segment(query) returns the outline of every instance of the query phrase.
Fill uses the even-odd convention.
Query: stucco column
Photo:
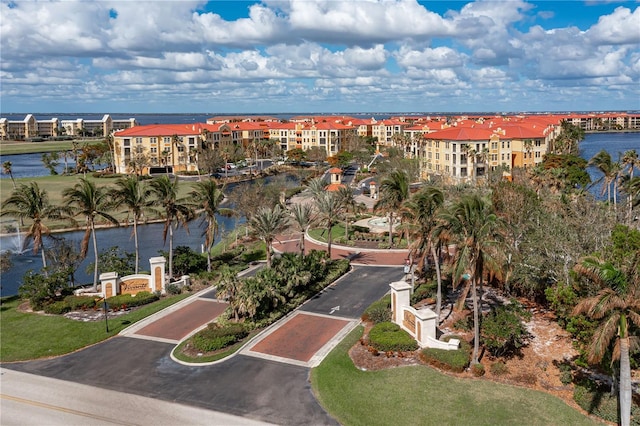
[[[118,276],[118,272],[109,272],[107,273],[102,273],[99,278],[101,283],[101,293],[103,298],[108,298],[117,295],[119,291],[118,285],[119,283]]]
[[[162,295],[166,294],[165,272],[165,268],[166,260],[162,255],[158,257],[153,257],[149,259],[151,275],[150,283],[150,287],[149,291],[153,293],[153,292],[160,291]]]
[[[392,317],[392,321],[397,324],[402,324],[402,306],[410,307],[410,299],[411,285],[404,281],[397,281],[390,283],[391,291],[391,301]]]

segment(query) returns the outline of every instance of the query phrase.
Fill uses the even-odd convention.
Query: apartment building
[[[198,170],[197,157],[197,150],[206,148],[213,139],[213,135],[205,124],[158,124],[154,125],[137,126],[127,129],[117,131],[113,133],[115,172],[125,174],[129,173],[144,174],[165,172],[172,173]]]
[[[57,118],[43,119],[37,120],[33,114],[27,114],[23,120],[9,120],[6,118],[0,118],[0,140],[29,140],[35,138],[54,138],[62,135],[75,136],[83,136],[87,135],[105,137],[109,135],[115,130],[125,129],[139,125],[134,118],[114,120],[110,115],[106,114],[100,120],[91,120],[80,118],[68,120],[60,120]]]
[[[489,170],[495,170],[502,167],[507,176],[514,167],[530,168],[543,161],[544,154],[548,151],[550,142],[557,134],[561,121],[559,117],[539,117],[533,120],[514,117],[496,117],[489,119],[464,120],[456,121],[448,128],[424,134],[424,142],[417,149],[423,179],[433,175],[454,182],[468,182],[487,174]]]

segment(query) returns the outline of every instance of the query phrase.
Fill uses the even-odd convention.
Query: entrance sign
[[[456,350],[459,346],[459,339],[451,339],[447,342],[437,340],[436,335],[437,315],[430,308],[424,308],[417,310],[410,306],[410,294],[413,287],[404,281],[399,281],[390,283],[391,291],[391,299],[392,321],[397,324],[411,335],[416,340],[420,347],[438,348],[448,350]]]

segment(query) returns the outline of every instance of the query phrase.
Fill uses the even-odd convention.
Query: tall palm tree
[[[626,150],[622,156],[621,161],[622,165],[625,169],[628,168],[628,182],[633,181],[634,177],[634,171],[636,167],[640,169],[640,158],[636,150]],[[632,216],[633,202],[633,198],[631,194],[627,191],[628,199],[627,203],[629,208],[629,219],[630,221]]]
[[[602,149],[589,160],[589,164],[597,168],[603,175],[601,179],[603,187],[602,188],[602,195],[607,194],[607,202],[611,202],[611,185],[615,177],[615,167],[610,154],[606,150]]]
[[[326,191],[318,193],[314,198],[315,200],[315,206],[317,214],[317,219],[320,225],[324,225],[327,232],[327,252],[329,259],[331,259],[332,231],[333,224],[339,219],[342,209],[341,199],[338,196],[336,192]]]
[[[490,202],[476,193],[462,198],[439,216],[441,221],[435,234],[448,233],[457,244],[457,249],[454,262],[453,279],[454,284],[463,279],[468,282],[460,298],[460,303],[464,303],[469,287],[472,291],[474,324],[474,347],[472,359],[472,363],[477,364],[478,360],[480,334],[479,329],[479,314],[480,310],[477,289],[477,284],[482,285],[484,271],[490,268],[498,271],[498,263],[495,258],[499,252],[496,248],[501,242],[500,230],[502,226],[502,221],[495,213]]]
[[[300,241],[299,245],[300,249],[300,257],[304,256],[305,244],[305,233],[308,227],[312,224],[314,220],[313,209],[311,204],[296,203],[291,206],[290,210],[293,223],[301,234],[300,237]]]
[[[595,332],[588,350],[589,362],[596,363],[600,362],[612,343],[614,344],[612,359],[620,362],[619,381],[620,424],[625,426],[630,424],[631,401],[631,377],[629,352],[632,347],[638,348],[640,342],[637,336],[630,335],[631,323],[638,327],[640,326],[640,254],[636,253],[635,258],[626,271],[618,268],[609,262],[605,262],[596,258],[586,258],[574,268],[579,274],[600,285],[602,289],[594,296],[583,300],[574,308],[574,314],[583,313],[593,319],[602,321]]]
[[[219,230],[219,225],[217,219],[219,213],[230,217],[234,212],[220,207],[224,199],[224,193],[222,188],[218,187],[215,181],[209,179],[204,181],[197,182],[190,194],[194,202],[194,208],[203,210],[202,223],[206,223],[202,234],[205,238],[204,244],[206,249],[207,257],[207,270],[211,272],[211,250],[214,245],[216,236]]]
[[[50,204],[47,191],[39,188],[37,182],[30,182],[28,185],[24,184],[19,185],[2,204],[1,216],[9,216],[19,218],[21,221],[25,219],[31,220],[31,224],[25,236],[24,245],[33,239],[33,253],[36,254],[40,249],[42,254],[43,268],[47,266],[44,246],[43,245],[43,236],[50,235],[50,230],[44,222],[46,220],[60,218],[60,210],[56,207]]]
[[[440,318],[441,302],[442,297],[441,288],[441,278],[439,260],[434,237],[434,233],[437,223],[437,214],[444,202],[444,194],[441,189],[434,186],[427,186],[414,195],[410,200],[406,202],[405,208],[410,211],[414,222],[417,227],[417,231],[418,237],[413,246],[413,250],[418,254],[419,264],[424,264],[424,260],[429,252],[433,258],[437,281],[436,315]]]
[[[338,189],[338,196],[340,200],[341,204],[343,208],[343,212],[345,228],[345,236],[348,241],[349,238],[349,218],[354,217],[359,209],[359,204],[356,202],[354,194],[353,189],[347,186],[343,186]],[[349,211],[351,211],[353,215],[349,215]]]
[[[12,172],[12,162],[10,161],[4,161],[2,165],[3,169],[3,173],[7,174],[10,176],[12,183],[14,189],[16,189],[16,185]]]
[[[135,273],[138,274],[139,270],[139,254],[138,231],[137,226],[146,211],[150,210],[153,203],[151,199],[151,190],[135,175],[121,178],[116,181],[116,187],[111,193],[115,209],[124,206],[127,210],[127,223],[131,217],[133,221],[133,232],[135,248]]]
[[[80,181],[71,188],[67,188],[62,192],[65,202],[65,208],[70,215],[70,217],[81,216],[85,218],[85,234],[81,244],[81,257],[86,257],[90,237],[92,238],[94,255],[95,259],[94,268],[93,291],[97,291],[98,275],[98,249],[95,231],[96,218],[100,217],[119,227],[119,221],[109,213],[114,203],[110,200],[110,194],[106,187],[99,187],[93,182],[85,178],[80,178]]]
[[[286,210],[282,208],[278,203],[273,207],[260,207],[256,213],[249,218],[249,226],[253,235],[266,243],[266,255],[267,267],[271,268],[271,259],[273,247],[273,243],[278,233],[282,231],[287,227],[289,216]]]
[[[394,216],[400,209],[402,205],[410,196],[409,186],[410,186],[408,174],[403,170],[395,169],[387,177],[383,179],[380,185],[380,196],[374,207],[374,210],[381,210],[387,212],[389,223],[389,245],[393,246],[393,228]]]
[[[188,221],[193,217],[193,211],[184,198],[179,200],[178,195],[179,182],[177,176],[172,180],[165,175],[157,177],[150,181],[151,188],[157,204],[163,211],[164,221],[163,236],[163,240],[166,244],[167,235],[169,235],[169,277],[173,277],[173,225],[182,226],[188,233]]]

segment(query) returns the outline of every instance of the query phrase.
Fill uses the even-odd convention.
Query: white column
[[[404,281],[398,281],[390,283],[391,290],[392,310],[392,321],[395,323],[400,325],[402,322],[402,307],[410,307],[410,299],[411,285]]]
[[[159,257],[154,257],[149,259],[151,273],[150,284],[150,292],[160,291],[162,295],[166,294],[165,269],[166,259],[161,256]]]
[[[119,287],[118,272],[109,272],[107,273],[102,273],[99,278],[101,283],[101,293],[103,298],[111,297],[117,295],[119,291]]]

